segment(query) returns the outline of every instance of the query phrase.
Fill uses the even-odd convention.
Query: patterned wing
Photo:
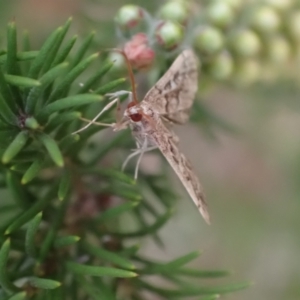
[[[156,112],[172,122],[179,123],[183,123],[187,121],[189,117],[189,112],[198,88],[198,61],[196,56],[192,50],[188,49],[183,51],[176,59],[169,69],[164,75],[146,95],[143,101],[147,102]]]
[[[203,189],[196,174],[195,174],[191,165],[187,158],[181,153],[176,144],[174,140],[172,132],[167,129],[162,122],[158,122],[155,127],[157,128],[152,132],[152,137],[160,150],[169,163],[170,164],[182,183],[207,223],[210,224],[210,219],[204,194]]]

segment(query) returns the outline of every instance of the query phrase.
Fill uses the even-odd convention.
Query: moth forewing
[[[190,163],[174,142],[173,133],[167,129],[162,122],[156,122],[156,129],[154,130],[152,138],[154,139],[156,144],[182,183],[200,212],[203,217],[208,224],[210,224],[210,219],[205,198],[204,192],[199,180],[192,167]]]
[[[148,103],[157,113],[169,120],[176,123],[183,123],[187,121],[189,116],[189,112],[196,94],[198,87],[198,67],[199,63],[197,58],[193,51],[189,49],[182,52],[163,76],[150,90],[146,95],[143,101]]]

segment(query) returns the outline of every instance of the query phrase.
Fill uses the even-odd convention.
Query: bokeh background
[[[212,219],[212,226],[206,226],[183,189],[178,188],[178,192],[182,195],[173,219],[160,231],[167,245],[165,250],[158,249],[150,239],[142,242],[142,248],[146,255],[160,259],[172,258],[194,250],[199,250],[203,252],[195,267],[207,269],[220,268],[229,269],[234,272],[227,282],[246,280],[254,281],[254,285],[246,290],[226,296],[224,299],[296,300],[300,298],[300,167],[300,141],[299,136],[300,120],[299,116],[300,104],[299,79],[296,75],[290,76],[279,74],[271,80],[264,82],[258,82],[248,87],[238,88],[216,84],[207,91],[202,100],[213,112],[232,124],[236,128],[235,132],[225,131],[219,128],[214,128],[214,138],[209,137],[201,127],[192,124],[176,129],[181,139],[181,148],[190,159],[197,170],[205,187]],[[12,19],[16,20],[19,29],[28,29],[31,36],[33,48],[40,45],[49,32],[64,22],[69,16],[73,16],[74,20],[71,31],[84,35],[93,29],[100,32],[99,40],[107,42],[104,46],[115,46],[119,43],[115,37],[113,18],[119,7],[128,2],[119,0],[102,1],[98,0],[53,0],[49,1],[31,0],[0,1],[0,40],[5,36],[5,24]],[[160,1],[130,1],[141,6],[153,12]],[[174,186],[180,186],[176,178],[174,178]],[[298,67],[293,64],[293,70]]]

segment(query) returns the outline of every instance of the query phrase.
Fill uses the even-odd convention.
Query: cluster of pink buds
[[[188,7],[184,1],[178,1],[170,0],[162,7],[159,13],[159,19],[155,20],[143,9],[141,7],[133,5],[126,5],[120,8],[115,18],[119,31],[127,41],[123,44],[123,49],[127,56],[133,68],[140,70],[149,68],[154,63],[155,57],[155,53],[158,51],[173,51],[180,47],[182,43],[184,35],[184,31],[188,18]]]

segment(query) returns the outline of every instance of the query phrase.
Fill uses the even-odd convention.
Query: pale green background
[[[202,130],[191,124],[177,130],[181,138],[182,149],[195,165],[205,187],[213,222],[212,226],[207,226],[201,218],[185,192],[180,190],[182,196],[175,216],[161,232],[168,246],[165,250],[158,250],[151,241],[145,241],[141,247],[147,255],[161,259],[169,259],[196,250],[204,251],[202,255],[194,266],[206,269],[221,268],[233,270],[234,276],[216,282],[220,283],[249,280],[256,284],[250,288],[223,298],[235,300],[296,300],[300,298],[300,142],[299,94],[296,77],[293,84],[287,79],[280,78],[277,82],[238,90],[233,88],[216,86],[204,98],[207,106],[240,129],[240,134],[234,135],[217,129],[217,141],[208,140]],[[19,29],[30,29],[33,46],[38,47],[48,33],[73,15],[75,21],[70,31],[83,34],[99,26],[99,31],[103,32],[100,23],[110,23],[119,6],[128,2],[115,0],[105,1],[53,0],[49,1],[33,0],[6,1],[2,0],[0,4],[0,37],[5,36],[5,22],[15,19]],[[113,27],[106,27],[106,36],[114,36]],[[134,1],[140,4],[154,5],[156,1]],[[84,14],[95,21],[99,20],[99,24],[85,20]],[[110,44],[116,46],[115,41],[111,39]],[[178,181],[174,177],[174,181],[178,187]]]

